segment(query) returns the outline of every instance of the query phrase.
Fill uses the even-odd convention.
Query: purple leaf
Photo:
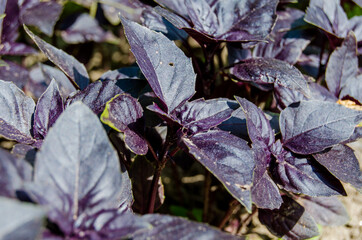
[[[354,32],[350,32],[340,47],[336,48],[331,55],[328,62],[326,72],[326,82],[329,89],[334,94],[338,97],[342,88],[347,84],[349,79],[355,78],[358,72],[358,68],[357,45],[356,39],[353,33]]]
[[[337,102],[338,98],[324,87],[315,82],[309,82],[308,84],[311,92],[311,99],[325,101],[333,102]]]
[[[258,44],[255,48],[253,52],[253,57],[275,58],[286,62],[292,65],[296,64],[303,51],[307,46],[310,42],[310,40],[301,38],[295,38],[289,37],[291,38],[281,36],[277,36],[273,38],[273,42],[265,43],[263,42]]]
[[[5,13],[6,15],[2,22],[1,41],[2,43],[7,42],[15,42],[18,37],[18,29],[20,25],[19,18],[19,12],[18,1],[7,0],[6,4]]]
[[[183,29],[196,39],[210,41],[236,41],[240,42],[255,41],[263,40],[269,34],[276,19],[276,11],[277,1],[268,1],[264,0],[252,1],[208,1],[204,0],[200,1],[190,0],[185,2],[180,0],[175,2],[167,0],[164,0],[159,2],[180,15],[178,16],[165,10],[161,11],[157,9],[158,12],[177,27]],[[187,20],[182,20],[181,16]]]
[[[218,17],[209,4],[207,0],[185,0],[185,4],[187,7],[188,15],[190,19],[193,24],[193,28],[203,33],[211,36],[217,33],[218,29]]]
[[[246,116],[242,109],[243,108],[239,108],[235,110],[234,110],[230,118],[219,125],[218,128],[224,131],[228,131],[234,135],[247,140],[248,136],[246,121]]]
[[[162,33],[171,40],[187,39],[188,36],[186,32],[182,30],[177,28],[159,14],[153,9],[147,8],[142,12],[142,16],[141,21],[143,26],[147,26],[146,27],[157,32],[161,32]]]
[[[348,97],[348,96],[353,98],[362,103],[362,74],[361,74],[357,76],[357,77],[349,79],[346,86],[342,89],[339,96],[340,96],[340,98]]]
[[[129,173],[130,177],[132,181],[132,189],[134,200],[134,204],[133,202],[132,208],[136,213],[144,214],[148,212],[149,199],[149,195],[151,191],[152,183],[153,176],[155,172],[155,169],[152,163],[148,161],[146,157],[137,156],[131,166]],[[155,205],[155,209],[158,209],[163,203],[165,198],[164,193],[164,188],[161,179],[159,179],[158,188],[158,193],[156,196]]]
[[[5,81],[12,82],[18,87],[21,89],[25,86],[29,79],[29,71],[25,68],[15,63],[10,61],[4,60],[4,62],[8,65],[6,66],[0,67],[0,79]]]
[[[127,94],[121,94],[116,96],[107,102],[105,109],[101,116],[101,121],[116,130],[125,134],[125,142],[132,152],[139,155],[145,155],[148,151],[148,145],[146,139],[142,136],[144,133],[144,129],[143,110],[138,100]]]
[[[311,0],[305,16],[304,19],[305,21],[318,27],[329,33],[334,35],[338,37],[344,37],[347,35],[348,27],[348,18],[340,4],[340,0]]]
[[[52,78],[48,79],[45,75],[42,70],[41,64],[39,64],[33,68],[29,71],[29,79],[26,84],[24,88],[24,91],[28,94],[32,96],[36,99],[39,99],[40,97],[45,91],[50,83],[50,82]],[[69,82],[68,77],[67,80]]]
[[[289,64],[293,65],[297,62],[303,51],[307,46],[310,42],[310,40],[303,37],[303,32],[296,30],[291,30],[294,23],[304,16],[304,12],[296,9],[287,8],[285,11],[281,11],[277,12],[278,17],[275,25],[272,32],[268,37],[268,42],[261,42],[256,45],[253,51],[253,57],[275,58],[289,63]]]
[[[245,114],[248,131],[249,136],[254,145],[259,145],[269,147],[275,142],[274,132],[271,127],[269,121],[266,117],[262,110],[252,103],[245,99],[239,97],[235,97]]]
[[[24,240],[22,239],[33,240],[38,239],[41,234],[42,227],[45,217],[46,213],[46,209],[40,207],[33,204],[26,203],[22,203],[18,201],[5,198],[0,198],[0,211],[2,216],[0,219],[0,235],[3,240],[12,239]]]
[[[316,223],[320,224],[324,226],[340,226],[346,224],[350,220],[347,212],[343,204],[339,201],[337,197],[312,197],[304,196],[299,199],[299,203],[303,205],[306,211],[312,216]]]
[[[310,196],[324,196],[341,195],[346,195],[346,194],[340,182],[334,177],[324,168],[318,164],[306,158],[302,158],[294,156],[290,152],[286,152],[282,155],[276,156],[277,160],[277,165],[274,174],[276,181],[283,189],[299,194],[301,193]]]
[[[134,232],[141,231],[146,231],[151,228],[152,228],[152,226],[147,220],[128,212],[116,215],[116,217],[112,219],[112,221],[107,222],[98,232],[102,234],[103,232],[103,236],[107,236],[108,239],[120,239],[122,236],[122,240],[125,236],[131,236]]]
[[[190,153],[216,177],[234,197],[250,211],[251,209],[251,194],[250,190],[252,182],[254,166],[255,166],[254,157],[252,151],[245,141],[227,132],[217,130],[194,134],[192,137],[182,137],[182,141],[185,145]]]
[[[158,0],[157,3],[161,5],[163,7],[165,7],[177,12],[179,15],[185,18],[187,18],[188,13],[188,9],[187,6],[184,1],[178,0],[174,1],[170,0]],[[160,7],[155,7],[158,8]]]
[[[156,214],[148,214],[143,216],[142,215],[142,219],[152,224],[153,228],[147,230],[143,230],[137,231],[132,235],[132,239],[137,240],[153,239],[164,240],[176,240],[181,239],[185,240],[200,239],[213,239],[236,240],[241,240],[246,238],[238,236],[232,235],[221,231],[217,229],[206,224],[193,222],[180,217],[176,217],[172,216]]]
[[[155,103],[154,103],[151,105],[147,106],[147,109],[156,113],[164,120],[169,123],[177,122],[178,121],[175,117],[171,117],[173,116],[167,113],[163,110]]]
[[[61,96],[65,99],[72,93],[76,91],[76,89],[63,72],[56,68],[47,65],[41,64],[40,63],[40,67],[45,78],[49,81],[50,79],[54,79],[58,85]]]
[[[55,1],[45,1],[47,2],[39,1],[25,0],[20,9],[20,18],[23,24],[36,26],[44,33],[50,36],[53,34],[53,30],[54,26],[58,19],[61,13],[63,8],[61,4],[60,4]]]
[[[241,80],[254,82],[258,84],[276,84],[282,87],[288,88],[300,92],[304,95],[309,96],[310,93],[307,82],[302,74],[298,69],[287,63],[276,59],[266,58],[250,58],[242,61],[235,66],[231,69],[231,73],[239,79]]]
[[[253,149],[255,157],[256,165],[254,172],[253,183],[251,190],[253,204],[254,202],[258,208],[274,209],[278,209],[281,205],[283,201],[282,200],[278,187],[270,177],[268,171],[269,164],[271,160],[271,154],[268,149],[253,145]]]
[[[337,102],[338,98],[324,87],[314,82],[308,82],[308,84],[310,92],[310,97],[309,99],[304,96],[300,92],[275,85],[274,86],[274,95],[276,98],[278,106],[282,109],[286,108],[288,106],[293,103],[299,102],[303,100],[316,100],[333,102]]]
[[[301,92],[279,86],[275,84],[274,87],[274,95],[277,102],[278,106],[280,110],[284,109],[290,105],[290,104],[302,101],[303,100],[308,100]]]
[[[97,81],[91,84],[83,90],[76,93],[68,98],[67,103],[68,106],[73,103],[77,101],[81,101],[94,111],[94,113],[98,114],[103,112],[107,102],[111,99],[118,94],[127,93],[131,94],[132,96],[136,96],[137,94],[144,85],[144,81],[135,79],[124,79],[122,80],[111,80],[100,82],[102,81]]]
[[[142,79],[144,78],[140,69],[138,68],[140,67],[126,67],[124,68],[117,69],[115,70],[110,70],[104,73],[99,79],[99,80],[103,81],[112,80],[131,79]]]
[[[47,56],[47,58],[51,61],[65,73],[73,84],[81,89],[83,89],[88,85],[89,81],[89,77],[86,69],[84,65],[77,61],[74,57],[69,55],[63,51],[54,47],[46,42],[35,35],[24,25],[24,28],[27,33],[32,39],[43,53]]]
[[[101,42],[116,38],[111,32],[107,32],[100,27],[98,21],[86,13],[79,15],[73,24],[68,28],[60,33],[64,41],[70,44],[84,43],[88,41]]]
[[[194,72],[191,60],[185,56],[183,52],[170,40],[160,33],[154,32],[134,22],[124,19],[122,19],[123,26],[132,51],[136,58],[138,64],[153,90],[157,96],[166,105],[168,113],[170,113],[176,108],[192,97],[195,92],[195,85],[196,75]]]
[[[97,213],[91,216],[81,219],[77,223],[77,228],[74,235],[71,237],[77,237],[77,239],[105,239],[109,240],[118,239],[124,239],[126,238],[138,230],[146,230],[153,227],[147,222],[140,217],[128,211],[120,211],[116,209],[112,209],[110,210],[104,210]]]
[[[37,156],[34,171],[34,182],[26,186],[26,190],[35,201],[42,205],[46,205],[49,209],[48,218],[58,224],[65,235],[72,234],[73,225],[76,220],[96,213],[101,210],[116,208],[120,206],[125,210],[131,205],[132,199],[130,181],[127,172],[121,173],[118,156],[108,139],[107,135],[97,117],[88,107],[81,103],[75,103],[68,107],[49,131]],[[45,190],[47,194],[43,195]]]
[[[8,42],[4,42],[0,44],[0,55],[28,55],[37,53],[37,51],[33,48],[26,45],[22,43]]]
[[[47,89],[38,100],[34,114],[33,136],[38,139],[44,139],[50,127],[52,127],[55,122],[63,111],[64,109],[64,105],[63,100],[60,94],[58,86],[53,78]]]
[[[282,111],[279,118],[281,132],[283,140],[283,146],[288,148],[295,153],[308,154],[319,152],[327,148],[346,140],[352,135],[356,125],[362,120],[362,113],[345,107],[336,103],[312,100],[310,101],[302,101],[297,104],[291,105]]]
[[[289,240],[295,240],[311,238],[315,236],[319,235],[318,228],[312,217],[307,213],[303,207],[293,200],[287,196],[283,196],[283,200],[284,202],[279,209],[275,210],[259,209],[259,219],[262,224],[266,225],[269,231],[278,237]]]
[[[110,0],[101,4],[102,8],[107,19],[110,22],[114,25],[116,25],[120,23],[120,19],[119,17],[120,15],[125,17],[133,21],[139,22],[142,14],[143,9],[145,8],[145,4],[138,0]]]
[[[36,150],[38,149],[35,147],[30,145],[19,143],[14,145],[11,151],[11,155],[12,154],[18,158],[23,159],[29,163],[33,166],[35,162]]]
[[[0,148],[0,185],[2,186],[0,189],[0,196],[3,196],[12,198],[16,198],[16,191],[22,189],[24,181],[31,181],[32,175],[32,168],[25,160],[16,158],[15,156],[4,150]]]
[[[172,12],[166,9],[159,6],[156,6],[154,9],[156,12],[166,19],[176,27],[180,29],[185,29],[187,33],[191,28],[191,27],[190,23],[186,20],[185,21],[185,16],[187,19],[187,8],[183,2],[179,1],[173,1],[171,2],[167,0],[165,1],[158,1],[158,3],[167,2],[167,8],[173,9],[177,9],[178,14]],[[174,5],[173,8],[169,6]]]
[[[31,144],[35,142],[30,133],[32,117],[34,111],[35,105],[33,99],[27,96],[18,88],[14,84],[10,82],[5,82],[1,80],[0,81],[0,134],[9,139],[17,141],[21,143]]]
[[[237,104],[228,99],[218,98],[216,99],[205,100],[203,99],[199,99],[189,102],[187,102],[179,108],[175,109],[175,110],[172,114],[175,120],[181,124],[184,128],[188,129],[190,134],[209,130],[209,129],[218,125],[230,117]]]
[[[352,184],[356,189],[362,190],[362,174],[360,170],[359,162],[355,155],[353,150],[349,147],[342,144],[339,144],[334,146],[330,149],[324,151],[313,155],[316,160],[321,164],[327,168],[332,174],[342,181]]]

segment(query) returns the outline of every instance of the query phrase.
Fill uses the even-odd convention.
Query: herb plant
[[[0,235],[5,239],[246,239],[251,220],[256,213],[260,221],[273,235],[285,239],[306,239],[319,235],[318,225],[344,225],[348,220],[348,214],[336,196],[347,195],[341,181],[362,191],[362,176],[358,160],[348,144],[361,138],[362,106],[362,89],[359,56],[362,39],[362,16],[348,18],[339,0],[311,0],[308,5],[305,1],[271,0],[184,0],[132,1],[124,0],[86,1],[0,0],[1,65],[0,70],[0,132],[5,148],[0,151],[1,210],[3,214]],[[92,63],[87,51],[101,52],[103,57],[126,40],[136,61],[115,70],[105,71],[94,79],[90,71]],[[204,186],[193,182],[193,189],[185,186],[187,174],[192,171],[202,177]],[[224,232],[230,224],[237,219],[235,234]],[[361,11],[361,1],[347,2]],[[34,57],[36,46],[44,57]],[[245,221],[239,221],[241,213],[248,216]],[[237,205],[241,209],[233,214]]]

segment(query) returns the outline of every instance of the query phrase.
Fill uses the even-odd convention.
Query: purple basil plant
[[[347,195],[343,184],[349,184],[362,192],[362,175],[357,157],[349,144],[361,138],[362,106],[361,70],[359,61],[362,39],[362,16],[348,18],[339,0],[313,0],[303,6],[303,1],[228,0],[142,1],[136,0],[78,1],[0,0],[0,140],[4,147],[0,149],[0,207],[2,215],[0,234],[4,239],[141,239],[246,239],[251,218],[257,213],[260,221],[274,236],[288,240],[312,238],[319,235],[320,226],[345,225],[349,220],[348,214],[336,195]],[[132,55],[125,66],[93,76],[91,60],[84,49],[106,55],[127,41]],[[29,63],[38,53],[37,47],[46,60]],[[189,188],[191,173],[201,177],[201,185],[194,180]],[[358,9],[362,5],[360,1],[348,2]],[[241,213],[247,216],[245,221],[240,220]]]

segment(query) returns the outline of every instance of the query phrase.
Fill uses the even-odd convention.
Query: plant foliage
[[[136,1],[124,0],[87,1],[0,0],[0,140],[4,149],[0,149],[0,210],[5,214],[0,229],[0,238],[9,239],[244,239],[248,233],[239,215],[247,215],[248,222],[256,212],[260,221],[273,235],[285,239],[306,239],[319,235],[318,224],[325,226],[344,225],[350,218],[336,195],[346,195],[342,182],[350,184],[361,192],[362,176],[358,160],[353,150],[348,144],[361,138],[362,106],[362,77],[359,61],[362,43],[362,16],[348,17],[339,0],[311,0],[306,9],[296,1],[236,0]],[[348,3],[360,9],[360,0]]]

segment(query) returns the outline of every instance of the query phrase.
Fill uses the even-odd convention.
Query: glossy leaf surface
[[[362,120],[362,113],[345,107],[336,103],[319,101],[314,100],[312,101],[302,101],[298,104],[292,105],[283,110],[280,115],[280,127],[283,140],[283,145],[296,153],[305,154],[309,154],[322,151],[327,148],[346,140],[352,135],[356,125]]]
[[[176,109],[173,114],[174,117],[184,128],[189,129],[189,133],[195,133],[209,130],[209,129],[218,125],[229,118],[234,110],[237,106],[237,104],[227,99],[217,98],[219,99],[211,99],[209,100],[199,99],[189,102],[187,102],[179,108]]]
[[[241,80],[254,82],[260,84],[276,84],[281,86],[287,88],[298,91],[307,96],[309,96],[309,91],[307,83],[303,75],[298,69],[287,63],[276,59],[266,58],[250,58],[242,61],[232,68],[231,72],[235,76]]]
[[[135,56],[138,64],[153,90],[157,96],[166,106],[169,114],[177,107],[193,96],[195,92],[194,88],[196,78],[191,61],[175,44],[160,33],[157,33],[128,20],[122,19],[123,24],[128,41],[131,46],[131,50]]]
[[[218,178],[229,192],[250,211],[251,207],[251,194],[250,190],[252,182],[253,174],[255,163],[253,153],[245,141],[227,132],[216,130],[196,134],[190,137],[183,137],[182,141],[187,147],[189,152],[217,178]]]

